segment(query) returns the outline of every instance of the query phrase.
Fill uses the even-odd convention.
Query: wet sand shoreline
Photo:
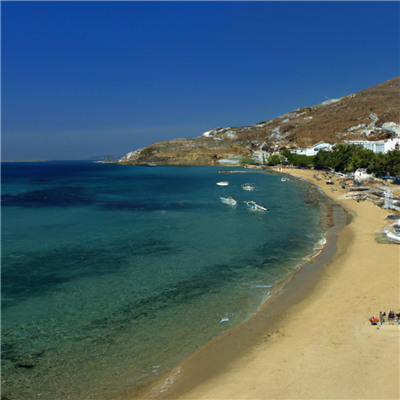
[[[231,398],[221,394],[216,397],[204,397],[198,393],[198,388],[207,388],[209,382],[229,373],[230,365],[239,363],[262,346],[266,346],[285,335],[280,328],[283,321],[295,313],[295,309],[313,293],[324,273],[324,269],[332,262],[338,250],[337,243],[340,231],[345,227],[349,220],[349,213],[355,215],[354,210],[343,208],[343,204],[339,205],[330,195],[323,190],[334,213],[335,226],[327,231],[326,237],[327,242],[323,249],[310,260],[300,267],[287,279],[278,285],[255,314],[243,323],[208,343],[170,372],[156,382],[139,397],[128,391],[121,396],[113,399],[126,399],[139,398],[143,399],[212,398]],[[219,393],[224,393],[224,388],[219,388]],[[308,182],[320,187],[316,182]],[[342,251],[347,249],[345,245]],[[347,241],[347,245],[351,242]]]

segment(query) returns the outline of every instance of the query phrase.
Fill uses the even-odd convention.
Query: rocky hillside
[[[129,153],[120,160],[120,164],[130,164],[141,165],[146,164],[169,165],[217,165],[221,159],[231,158],[235,156],[251,156],[256,152],[261,150],[269,154],[289,148],[293,150],[306,147],[320,142],[339,143],[349,140],[380,140],[400,135],[400,76],[384,83],[338,99],[329,100],[315,106],[298,109],[274,119],[257,123],[251,126],[218,128],[208,132],[197,138],[189,139],[179,139],[155,143],[150,146]]]

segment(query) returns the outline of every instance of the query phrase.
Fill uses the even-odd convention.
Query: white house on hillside
[[[352,145],[352,144],[356,145],[360,145],[367,149],[371,150],[375,153],[382,153],[386,154],[386,153],[395,149],[396,144],[400,145],[400,138],[393,138],[395,139],[391,139],[376,141],[367,141],[363,140],[353,141],[346,141],[346,144]]]
[[[321,150],[331,151],[333,146],[333,145],[326,143],[319,143],[315,145],[307,148],[306,149],[296,150],[296,154],[304,155],[309,156],[313,156],[319,152]]]
[[[346,144],[351,145],[362,146],[366,149],[372,150],[375,153],[386,153],[395,149],[397,144],[400,148],[400,138],[394,138],[392,139],[383,140],[377,141],[357,140],[351,141],[345,141]],[[334,144],[333,145],[326,143],[319,143],[315,145],[307,148],[306,149],[296,150],[296,154],[299,154],[309,156],[313,156],[317,154],[321,150],[331,151]]]

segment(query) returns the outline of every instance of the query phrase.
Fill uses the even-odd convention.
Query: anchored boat
[[[249,183],[246,183],[241,186],[243,190],[249,191],[253,191],[255,189],[254,185]]]
[[[215,183],[220,186],[225,186],[229,185],[229,182],[227,181],[224,181],[220,182]]]
[[[256,211],[267,211],[267,208],[263,207],[259,205],[253,201],[244,201],[244,203],[246,203],[248,208],[249,208]]]
[[[228,198],[220,197],[221,201],[226,204],[233,206],[235,206],[237,203],[236,199],[235,201],[230,195]]]

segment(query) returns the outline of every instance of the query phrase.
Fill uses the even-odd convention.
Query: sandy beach
[[[384,210],[367,201],[358,203],[344,197],[345,191],[335,184],[337,191],[331,192],[332,187],[312,178],[314,171],[289,169],[280,171],[305,178],[319,185],[326,195],[353,216],[351,223],[328,231],[328,244],[320,254],[284,284],[284,290],[277,289],[255,315],[243,324],[210,342],[169,374],[158,381],[142,398],[207,399],[399,399],[399,325],[385,324],[381,327],[369,325],[368,317],[378,316],[380,311],[399,310],[399,282],[400,246],[393,244],[378,244],[373,235],[388,224],[386,218],[390,211]],[[129,398],[129,393],[125,393],[122,398]],[[311,271],[317,267],[319,272]],[[341,231],[335,234],[334,229]]]

